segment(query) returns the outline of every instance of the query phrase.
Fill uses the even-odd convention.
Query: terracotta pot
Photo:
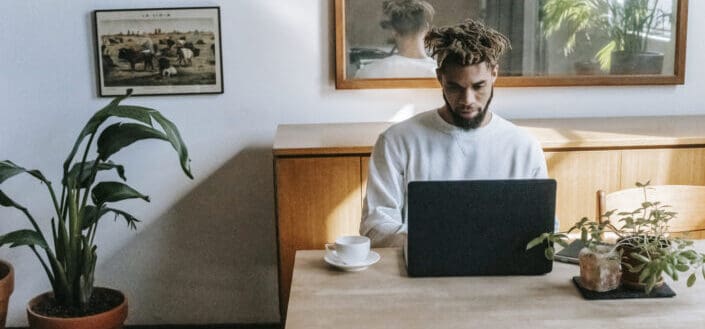
[[[0,260],[0,329],[5,329],[7,311],[9,302],[9,298],[12,293],[14,289],[14,271],[12,266],[8,263]]]
[[[102,313],[88,316],[72,318],[65,318],[45,316],[37,313],[32,310],[33,307],[42,301],[52,297],[53,292],[47,292],[36,297],[28,303],[27,313],[30,329],[121,329],[126,318],[128,310],[127,299],[121,291],[105,288],[101,288],[95,287],[96,290],[102,289],[111,291],[121,295],[123,299],[122,303],[112,309]]]

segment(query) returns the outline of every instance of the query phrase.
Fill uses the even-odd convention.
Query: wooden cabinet
[[[561,221],[561,228],[566,229],[582,217],[594,218],[596,213],[595,192],[599,189],[610,191],[634,186],[634,182],[650,180],[654,184],[682,184],[705,185],[705,116],[686,116],[680,117],[560,119],[550,120],[518,120],[512,121],[535,136],[543,146],[550,176],[558,181],[556,214]],[[369,157],[376,138],[390,124],[383,123],[279,125],[273,148],[275,165],[276,199],[281,318],[285,319],[295,251],[305,249],[322,249],[324,243],[333,241],[336,236],[347,234],[358,234],[362,203],[366,186]]]
[[[287,301],[295,254],[295,250],[322,249],[325,243],[333,241],[336,236],[344,234],[358,235],[362,201],[360,156],[341,156],[339,157],[308,157],[280,158],[275,161],[278,229],[280,301]],[[280,303],[281,311],[285,312],[285,303]]]

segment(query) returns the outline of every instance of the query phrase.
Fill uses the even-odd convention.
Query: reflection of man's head
[[[415,36],[419,34],[424,34],[430,27],[435,11],[428,2],[420,0],[390,0],[383,3],[383,10],[386,20],[381,22],[381,26],[386,29],[391,29],[400,37]]]
[[[425,37],[425,45],[437,62],[437,75],[442,88],[447,110],[455,125],[467,129],[476,128],[486,123],[485,117],[493,96],[493,88],[498,72],[498,60],[504,52],[511,48],[510,41],[505,36],[493,29],[473,20],[468,20],[458,25],[432,29]]]

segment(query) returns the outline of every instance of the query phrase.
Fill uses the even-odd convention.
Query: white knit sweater
[[[364,200],[360,234],[371,237],[373,247],[403,246],[407,230],[407,186],[410,181],[441,180],[547,178],[547,172],[545,160],[540,144],[526,132],[496,114],[492,114],[491,120],[486,126],[468,131],[445,122],[440,116],[437,110],[431,110],[417,115],[405,121],[393,125],[380,135],[375,145],[370,161],[366,196]]]

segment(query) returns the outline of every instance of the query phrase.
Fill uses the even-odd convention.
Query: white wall
[[[128,231],[122,223],[105,220],[100,228],[97,284],[123,289],[130,297],[131,309],[128,324],[145,324],[278,322],[276,251],[271,145],[278,123],[385,121],[406,104],[414,104],[418,111],[440,105],[439,90],[335,90],[333,80],[333,27],[332,0],[241,0],[219,1],[111,0],[98,1],[0,0],[0,159],[10,159],[23,166],[40,169],[58,185],[61,163],[80,129],[92,113],[108,101],[96,96],[91,14],[93,9],[217,5],[221,6],[225,94],[212,96],[133,97],[126,102],[158,108],[178,125],[190,150],[195,181],[189,181],[181,174],[175,153],[166,145],[145,141],[117,155],[115,161],[126,164],[128,183],[153,197],[150,204],[135,202],[122,207],[143,220],[137,231]],[[688,60],[685,85],[642,87],[507,88],[497,89],[493,110],[509,118],[705,114],[705,68],[697,59],[705,57],[705,45],[697,38],[705,32],[705,16],[705,2],[690,1]],[[50,288],[30,250],[0,248],[0,256],[16,266],[17,286],[11,301],[8,326],[25,325],[24,306],[31,297]],[[52,215],[45,188],[25,177],[8,180],[1,189],[33,210],[36,217],[46,224]],[[26,221],[18,212],[0,208],[0,232],[26,226]]]

